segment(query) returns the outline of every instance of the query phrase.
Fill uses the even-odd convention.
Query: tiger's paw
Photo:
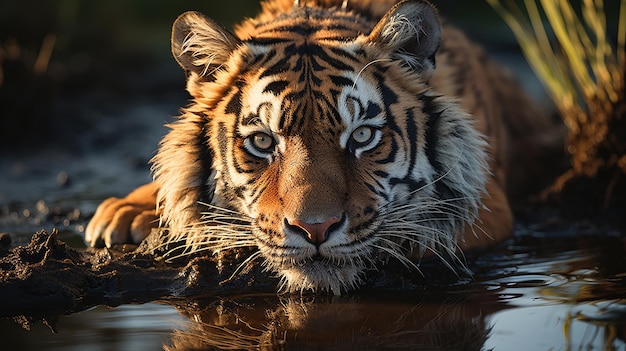
[[[111,247],[111,245],[129,243],[138,244],[150,234],[151,230],[158,226],[158,222],[159,216],[156,209],[156,186],[152,182],[136,189],[124,198],[109,198],[99,205],[85,232],[85,240],[88,245],[92,247]]]

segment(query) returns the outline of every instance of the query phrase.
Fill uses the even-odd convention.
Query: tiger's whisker
[[[235,270],[227,280],[228,281],[234,279],[236,275],[242,271],[244,267],[255,260],[260,256],[261,256],[261,252],[259,251],[255,251],[242,262],[239,264]]]
[[[382,58],[380,59],[379,59],[371,61],[368,63],[363,67],[361,69],[357,74],[352,87],[352,90],[354,90],[356,86],[358,80],[364,71],[370,66],[379,62],[388,62],[392,61],[392,59],[386,58]]]

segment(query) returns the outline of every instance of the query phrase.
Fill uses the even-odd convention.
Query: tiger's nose
[[[307,240],[316,246],[321,244],[326,241],[331,232],[343,221],[343,218],[333,216],[320,223],[309,223],[299,219],[285,220],[287,225],[296,231],[304,235]]]

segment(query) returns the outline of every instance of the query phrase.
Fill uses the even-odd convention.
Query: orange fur
[[[507,181],[514,168],[510,151],[515,148],[510,116],[544,125],[542,116],[505,72],[485,58],[484,52],[453,27],[440,30],[437,14],[427,2],[417,1],[351,1],[333,0],[301,1],[296,7],[293,0],[264,1],[261,14],[238,25],[234,34],[198,13],[187,13],[176,21],[172,38],[174,57],[188,73],[188,90],[194,99],[163,141],[154,162],[155,183],[124,199],[109,200],[98,210],[87,231],[87,240],[93,245],[103,238],[107,244],[130,239],[105,233],[127,233],[133,216],[115,214],[136,203],[135,213],[143,213],[151,205],[169,230],[172,240],[186,240],[190,247],[215,245],[215,251],[247,245],[258,247],[268,266],[284,278],[287,290],[322,289],[336,293],[358,286],[363,270],[388,255],[406,264],[430,250],[457,260],[455,248],[469,249],[488,246],[510,236],[513,220],[506,193]],[[223,213],[236,213],[248,232],[229,237],[220,234]],[[512,100],[525,105],[502,104]],[[208,222],[221,224],[216,227],[206,226]]]

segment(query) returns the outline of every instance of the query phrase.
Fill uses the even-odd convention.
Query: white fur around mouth
[[[303,292],[308,290],[315,291],[326,291],[336,295],[340,295],[342,291],[352,290],[362,282],[362,276],[365,266],[359,266],[348,264],[342,266],[338,266],[327,260],[313,260],[301,265],[295,265],[277,270],[281,278],[281,283],[280,290],[287,292]]]
[[[285,292],[326,291],[338,296],[343,291],[355,289],[362,281],[362,275],[371,260],[372,247],[365,242],[357,242],[341,245],[329,245],[328,241],[318,248],[307,242],[300,246],[270,246],[263,242],[259,242],[259,248],[265,259],[265,263],[268,269],[277,273],[281,279],[280,291]]]

